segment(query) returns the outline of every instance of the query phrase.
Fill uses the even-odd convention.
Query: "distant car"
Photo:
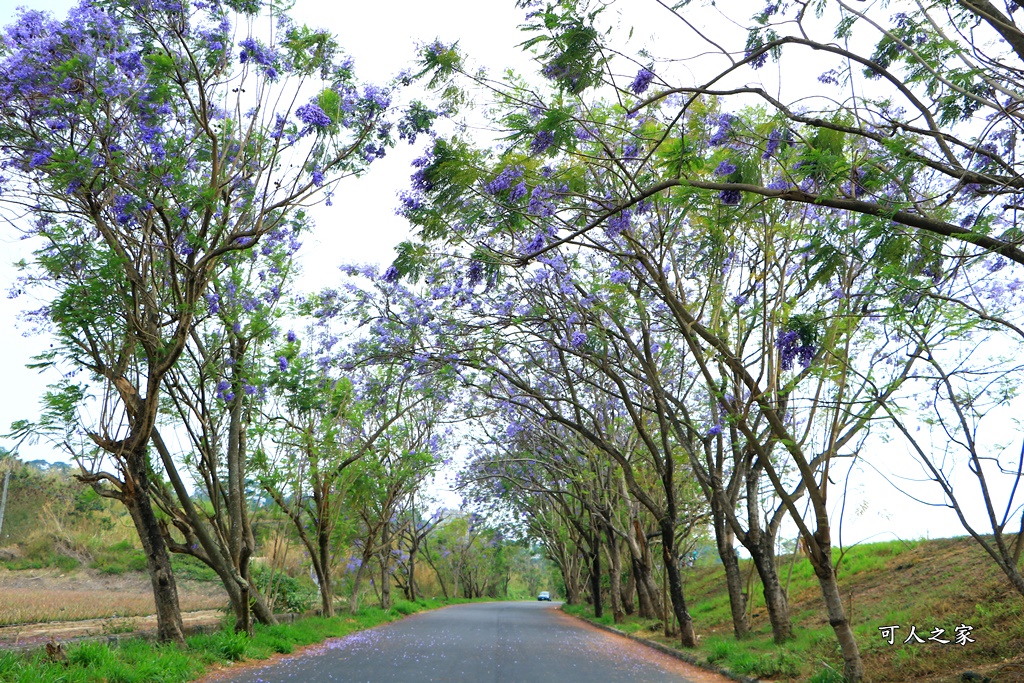
[[[551,597],[549,591],[543,591],[539,593],[537,600],[540,601],[551,601]]]

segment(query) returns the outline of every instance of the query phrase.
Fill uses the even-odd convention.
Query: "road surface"
[[[340,638],[269,664],[248,666],[241,671],[223,671],[207,680],[219,683],[386,683],[391,682],[412,683],[433,681],[448,683],[717,683],[728,679],[705,672],[635,642],[595,628],[562,613],[552,603],[524,602],[464,604],[408,617],[398,622]]]

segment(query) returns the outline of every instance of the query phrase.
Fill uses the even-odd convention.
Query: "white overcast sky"
[[[292,16],[302,23],[329,28],[355,60],[357,76],[365,81],[382,83],[412,63],[416,44],[439,38],[446,42],[457,40],[474,62],[497,72],[505,68],[530,69],[530,62],[516,46],[527,36],[517,29],[523,15],[512,0],[402,0],[321,2],[312,0],[297,0]],[[391,151],[363,177],[340,184],[331,207],[319,207],[315,212],[317,228],[305,238],[301,258],[303,273],[299,285],[308,292],[337,282],[337,266],[344,262],[390,264],[394,246],[408,235],[405,220],[395,215],[396,193],[407,186],[411,160],[420,152],[403,146]],[[962,529],[950,510],[921,505],[896,492],[882,476],[865,469],[850,477],[842,539],[846,545],[855,541],[963,535]],[[7,331],[0,343],[0,369],[4,389],[0,394],[0,434],[15,420],[33,417],[46,382],[24,365],[49,342],[40,337],[25,337],[17,313],[31,302],[0,297],[0,325]],[[632,43],[653,45],[656,53],[668,54],[676,48],[687,57],[700,51],[698,40],[653,0],[626,0],[615,7],[615,12],[630,11],[621,21],[638,24]],[[15,229],[5,225],[0,226],[0,287],[5,295],[16,274],[11,263],[27,255]],[[0,0],[0,24],[10,24],[19,5],[48,10],[61,17],[73,3],[68,0],[38,0],[31,2]],[[808,80],[810,90],[820,87],[815,78],[824,68],[810,60],[786,70],[787,79],[797,76]],[[918,472],[901,444],[877,445],[892,450],[883,460],[903,463],[902,473]],[[21,458],[64,459],[44,445],[21,447]],[[716,14],[707,14],[700,30],[737,30]],[[758,75],[771,91],[780,70],[768,68]],[[920,497],[935,499],[933,488],[917,489]],[[837,510],[842,502],[837,486],[831,493]],[[743,0],[754,10],[764,2]]]

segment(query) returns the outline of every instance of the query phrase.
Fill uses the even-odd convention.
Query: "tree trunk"
[[[237,362],[244,356],[245,343],[232,338],[231,345],[232,371],[235,396],[230,408],[230,415],[227,450],[228,484],[228,517],[229,521],[228,538],[228,546],[232,565],[239,570],[246,569],[252,549],[245,542],[243,519],[247,516],[247,508],[244,491],[244,464],[242,434],[242,399],[243,393],[238,375],[239,369]],[[252,628],[248,581],[240,581],[238,587],[240,594],[240,600],[237,606],[235,630],[252,634]]]
[[[334,617],[334,605],[333,584],[331,574],[331,553],[329,533],[328,529],[322,527],[318,535],[318,562],[313,565],[318,577],[321,600],[321,614],[326,617]]]
[[[356,614],[359,607],[359,591],[364,571],[364,564],[361,564],[357,569],[353,580],[353,584],[349,599],[348,609],[350,614]]]
[[[184,646],[184,633],[178,594],[168,551],[148,493],[149,482],[146,459],[146,441],[142,441],[141,453],[131,453],[125,462],[125,486],[123,490],[123,500],[132,518],[140,538],[146,558],[148,571],[153,589],[157,618],[158,640],[162,642],[174,642]]]
[[[392,604],[391,595],[391,577],[389,571],[389,562],[383,561],[381,568],[381,608],[386,611],[391,609]]]
[[[792,625],[785,592],[779,578],[774,556],[773,541],[767,534],[760,534],[758,542],[749,544],[748,548],[762,583],[764,595],[774,638],[775,644],[781,644],[793,638]]]
[[[252,604],[253,613],[258,621],[263,624],[272,625],[277,623],[276,617],[274,617],[273,610],[269,607],[263,594],[253,585],[251,577],[247,577],[249,584],[249,588]]]
[[[635,569],[631,561],[629,569],[627,582],[622,587],[621,603],[626,615],[631,615],[636,611],[635,598],[637,586]]]
[[[601,548],[599,531],[596,528],[592,534],[593,538],[591,545],[591,578],[590,582],[593,601],[594,615],[597,620],[603,617],[603,609],[601,591],[601,565],[600,558]]]
[[[695,632],[690,614],[686,605],[679,568],[676,559],[674,525],[671,520],[664,520],[661,524],[663,538],[662,539],[663,558],[668,579],[671,604],[680,628],[680,642],[683,647],[691,648],[697,645]]]
[[[859,649],[842,603],[836,575],[832,563],[830,542],[823,542],[819,540],[817,553],[813,548],[813,544],[808,544],[812,549],[809,554],[811,563],[819,584],[825,603],[830,625],[833,629],[839,643],[844,662],[844,674],[846,683],[862,683],[864,676],[864,669]],[[815,536],[821,535],[819,531]]]
[[[656,608],[656,599],[650,588],[650,575],[646,567],[641,561],[632,557],[633,573],[637,577],[636,586],[639,604],[639,617],[642,619],[654,619],[661,618],[660,610]]]
[[[385,524],[381,532],[382,547],[379,554],[380,560],[380,570],[381,581],[380,588],[381,592],[380,597],[380,604],[382,609],[386,611],[391,609],[391,586],[390,565],[392,557],[391,548],[391,541],[390,524]]]
[[[408,577],[406,589],[406,595],[408,600],[412,602],[416,602],[415,569],[415,559],[418,549],[419,544],[416,535],[416,530],[414,526],[413,531],[413,541],[410,546],[408,565]]]
[[[614,537],[610,524],[606,528],[606,537],[609,556],[609,579],[610,591],[609,596],[613,613],[614,623],[623,623],[625,616],[622,602],[621,579],[622,568],[621,551],[618,540]]]
[[[712,512],[717,550],[724,567],[735,637],[740,641],[749,635],[749,622],[746,610],[747,605],[743,588],[743,582],[734,545],[734,534],[724,518],[724,514],[719,508],[716,502],[717,498],[712,496]]]
[[[639,617],[645,619],[663,619],[662,608],[657,583],[653,574],[653,559],[647,539],[637,519],[634,519],[627,535],[627,543],[631,555],[633,574],[636,579],[636,586],[639,603]]]
[[[566,595],[566,603],[570,605],[577,605],[581,603],[580,589],[578,577],[571,569],[563,569],[563,580],[565,585]]]

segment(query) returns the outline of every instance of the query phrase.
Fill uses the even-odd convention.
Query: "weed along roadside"
[[[303,647],[396,621],[411,614],[474,601],[463,599],[448,600],[430,599],[417,602],[399,600],[387,611],[374,606],[361,609],[356,613],[332,617],[281,615],[283,623],[271,626],[255,625],[252,636],[235,632],[226,626],[206,632],[187,635],[185,648],[171,644],[160,644],[136,635],[114,634],[47,646],[42,642],[26,649],[0,651],[0,682],[58,683],[64,681],[79,683],[106,683],[113,680],[128,683],[180,683],[197,680],[208,674],[249,661],[265,660],[276,655],[290,654]]]

